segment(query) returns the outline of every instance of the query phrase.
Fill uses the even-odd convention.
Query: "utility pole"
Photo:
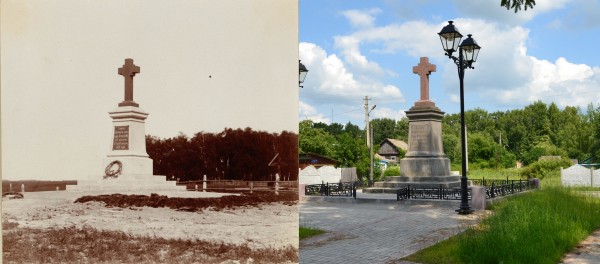
[[[366,140],[367,144],[370,154],[370,164],[369,177],[368,186],[372,188],[373,182],[373,131],[370,122],[370,113],[376,106],[377,105],[373,105],[373,107],[369,109],[369,105],[368,102],[370,99],[366,95],[364,99],[365,117],[365,122],[366,126],[365,130],[366,134]]]
[[[367,95],[363,100],[364,100],[365,118],[365,125],[366,139],[366,143],[370,150],[371,143],[370,138],[370,125],[369,112],[370,114],[369,105],[369,100],[370,100]]]

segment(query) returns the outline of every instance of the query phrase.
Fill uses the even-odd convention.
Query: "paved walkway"
[[[478,223],[484,213],[480,211],[468,216],[460,216],[454,211],[458,206],[457,201],[406,201],[398,203],[393,196],[381,194],[357,194],[358,200],[347,197],[307,197],[300,202],[300,226],[313,227],[328,231],[325,234],[300,241],[300,263],[412,263],[400,259],[449,237],[464,230],[469,226]],[[600,230],[597,230],[570,252],[563,257],[561,264],[577,264],[600,263]]]
[[[352,198],[341,198],[348,202],[304,201],[300,202],[300,225],[322,229],[328,231],[326,234],[302,240],[300,244],[300,263],[403,263],[399,259],[451,236],[478,222],[483,212],[465,216],[456,214],[454,204],[449,205],[439,204],[404,204],[381,202],[365,202],[351,203]]]

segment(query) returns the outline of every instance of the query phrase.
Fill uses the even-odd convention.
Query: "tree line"
[[[555,103],[546,104],[539,100],[521,109],[491,112],[478,108],[465,111],[465,122],[467,130],[468,159],[470,168],[503,168],[514,167],[517,161],[527,165],[537,161],[540,156],[559,156],[582,160],[592,157],[600,162],[600,108],[589,105],[585,111],[578,107],[568,106],[561,110]],[[337,123],[328,124],[304,120],[300,122],[299,147],[301,153],[311,152],[333,158],[341,162],[340,166],[357,167],[358,174],[363,176],[368,174],[369,154],[366,144],[364,129],[351,123],[344,125]],[[444,115],[442,124],[444,151],[453,164],[461,164],[460,123],[460,113]],[[385,138],[394,138],[408,142],[408,119],[395,120],[388,118],[372,119],[374,151],[378,150],[379,145]]]
[[[286,131],[279,133],[270,133],[262,131],[254,131],[250,128],[240,129],[227,128],[219,133],[198,132],[191,139],[181,133],[177,137],[163,139],[150,135],[146,135],[146,146],[148,154],[153,161],[154,175],[165,175],[170,179],[174,177],[180,181],[201,180],[205,174],[209,180],[245,180],[249,181],[274,180],[276,172],[281,176],[281,180],[297,180],[298,174],[298,154],[297,150],[298,134]]]

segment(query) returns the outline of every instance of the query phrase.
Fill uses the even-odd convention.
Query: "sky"
[[[38,179],[42,180],[81,179],[90,175],[103,174],[102,160],[111,150],[112,121],[107,112],[114,110],[124,97],[124,78],[116,73],[128,57],[142,70],[134,78],[134,100],[150,115],[146,120],[145,134],[166,138],[178,136],[180,132],[190,137],[199,132],[221,132],[225,128],[247,128],[267,132],[298,131],[298,2],[273,0],[248,1],[226,0],[170,1],[148,0],[119,1],[65,0],[55,1],[33,0],[7,0],[1,2],[0,26],[2,173],[2,179]]]
[[[438,34],[450,19],[463,35],[471,34],[482,48],[473,69],[468,69],[465,74],[465,110],[480,108],[490,112],[518,109],[539,100],[548,104],[554,102],[561,108],[568,106],[581,107],[584,111],[589,104],[600,105],[600,54],[597,49],[600,38],[600,0],[564,0],[538,1],[534,8],[516,13],[500,6],[500,0],[426,0],[404,1],[378,0],[369,1],[351,0],[302,0],[299,7],[300,13],[299,58],[309,71],[300,93],[299,120],[310,119],[317,122],[346,124],[350,122],[361,127],[365,126],[365,112],[362,100],[367,96],[372,99],[368,106],[378,105],[370,114],[371,118],[384,118],[401,119],[420,97],[419,76],[412,73],[412,67],[417,65],[420,57],[427,57],[438,69],[430,75],[430,98],[443,111],[450,114],[460,112],[459,82],[456,65],[444,54]]]

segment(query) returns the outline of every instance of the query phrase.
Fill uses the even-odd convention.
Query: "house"
[[[408,149],[408,145],[406,142],[396,139],[387,138],[381,142],[379,149],[376,153],[384,159],[389,161],[396,162],[404,156]]]
[[[315,167],[317,169],[324,166],[336,166],[340,163],[339,162],[333,159],[320,155],[312,153],[303,153],[299,154],[299,168],[302,169],[306,168],[306,167],[311,165]]]

